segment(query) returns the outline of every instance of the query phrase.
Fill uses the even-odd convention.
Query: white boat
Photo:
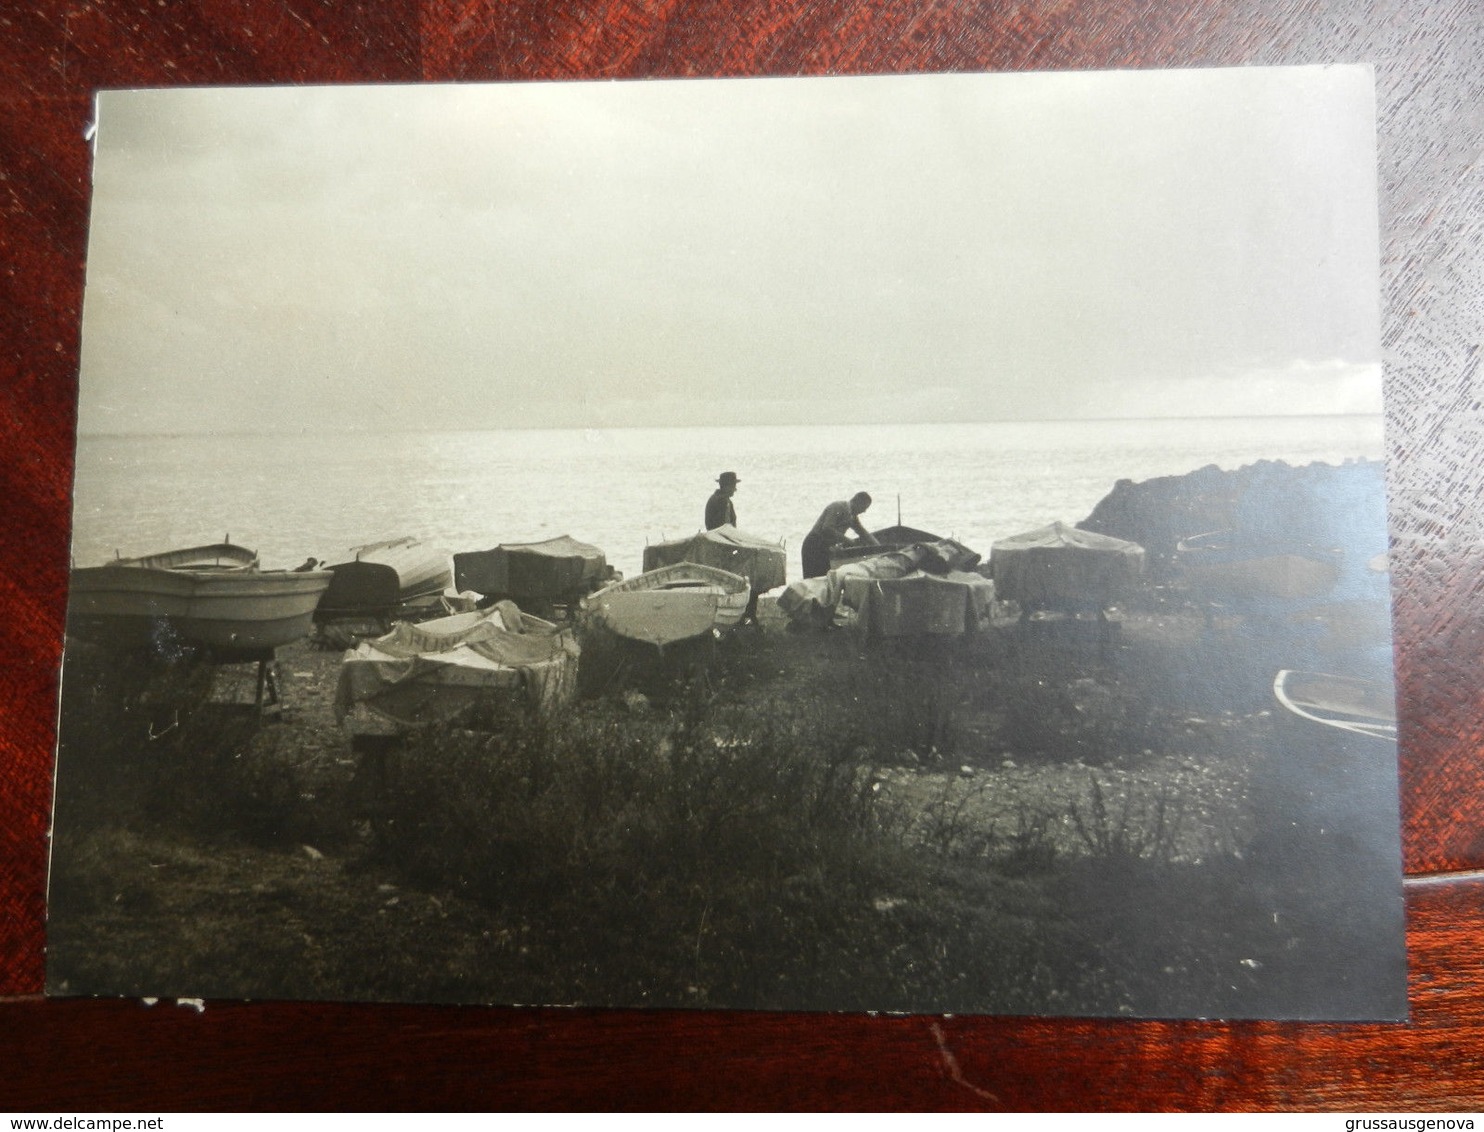
[[[618,636],[658,647],[696,638],[738,625],[751,598],[751,586],[745,577],[702,564],[684,562],[656,569],[606,587],[585,600],[584,610],[591,619]]]
[[[133,558],[119,558],[108,565],[164,569],[217,571],[243,570],[259,568],[259,559],[256,551],[225,541],[221,543],[179,549]]]
[[[259,657],[308,634],[315,608],[333,576],[327,571],[265,571],[258,568],[254,552],[226,543],[160,553],[72,571],[67,632],[81,639],[117,648],[167,647],[172,641],[206,649],[219,659]]]

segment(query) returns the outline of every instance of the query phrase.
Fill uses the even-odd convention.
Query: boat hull
[[[455,586],[460,591],[471,591],[488,597],[561,601],[583,596],[596,588],[607,574],[606,555],[600,548],[562,536],[536,543],[501,545],[489,550],[457,553],[453,557]]]
[[[327,571],[286,572],[245,570],[203,571],[114,565],[74,570],[68,612],[68,632],[82,640],[120,648],[167,647],[173,643],[202,647],[217,655],[261,654],[304,637],[310,630],[316,606],[333,576]]]
[[[447,553],[409,538],[352,549],[353,558],[326,566],[334,576],[319,603],[317,616],[321,619],[385,615],[395,612],[398,607],[442,592],[452,584],[453,573]]]
[[[589,616],[617,636],[658,647],[702,637],[716,630],[730,629],[739,623],[751,599],[751,586],[745,577],[696,563],[680,563],[641,574],[608,587],[591,596],[584,605]]]

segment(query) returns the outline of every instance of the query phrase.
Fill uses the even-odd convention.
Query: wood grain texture
[[[0,530],[0,986],[0,995],[37,996],[42,985],[43,903],[55,696],[66,579],[74,408],[88,203],[88,150],[82,139],[94,88],[144,85],[489,80],[1372,62],[1377,69],[1383,323],[1387,383],[1406,866],[1416,876],[1484,866],[1484,704],[1478,659],[1484,628],[1484,488],[1479,350],[1484,338],[1484,67],[1484,7],[1472,0],[1431,3],[1276,0],[941,2],[781,0],[718,5],[659,0],[361,0],[204,0],[191,4],[44,1],[0,16],[0,264],[0,432],[6,521]],[[1398,1026],[1082,1022],[212,1004],[206,1013],[125,1003],[13,1001],[0,1010],[0,1105],[95,1107],[1087,1108],[1484,1107],[1484,987],[1477,958],[1484,943],[1484,880],[1438,879],[1408,887],[1413,1022]]]

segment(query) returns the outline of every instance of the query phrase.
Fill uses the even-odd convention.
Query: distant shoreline
[[[227,438],[287,438],[404,435],[467,435],[487,433],[579,433],[602,432],[683,432],[732,431],[739,429],[802,430],[817,428],[816,424],[780,423],[757,423],[739,425],[717,424],[689,425],[516,425],[493,428],[456,429],[440,427],[327,428],[316,431],[283,429],[186,432],[114,431],[78,432],[77,441],[105,440]],[[1002,419],[938,422],[841,422],[836,427],[851,429],[956,429],[1027,425],[1073,425],[1246,421],[1385,420],[1385,413],[1327,413],[1321,414],[1275,413],[1189,416],[1148,416]]]

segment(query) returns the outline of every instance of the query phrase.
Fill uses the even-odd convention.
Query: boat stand
[[[219,654],[213,657],[213,662],[219,666],[256,663],[253,712],[259,719],[281,715],[283,708],[279,668],[274,648]]]

